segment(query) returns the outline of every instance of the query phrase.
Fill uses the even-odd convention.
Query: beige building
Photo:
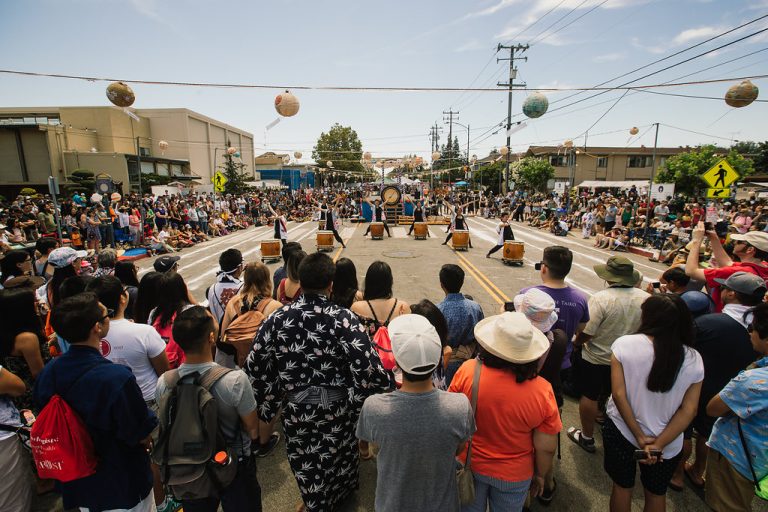
[[[574,187],[585,181],[622,181],[649,180],[653,163],[653,148],[642,147],[638,148],[603,147],[572,148],[575,166],[571,167],[570,163],[569,154],[564,148],[555,146],[531,146],[523,156],[533,156],[547,159],[555,169],[555,182],[568,182],[572,172],[574,179]],[[668,157],[688,151],[692,148],[677,147],[679,148],[656,148],[656,171],[663,167]]]
[[[168,177],[175,181],[209,184],[214,171],[224,163],[227,146],[237,150],[236,160],[242,162],[247,173],[253,177],[254,164],[253,135],[249,133],[187,109],[129,109],[131,116],[116,106],[85,107],[0,108],[0,187],[45,186],[48,176],[56,176],[60,183],[66,183],[70,173],[79,168],[97,173],[106,173],[122,186],[122,191],[138,190],[141,174],[155,174]],[[167,141],[167,147],[161,147],[160,141]]]

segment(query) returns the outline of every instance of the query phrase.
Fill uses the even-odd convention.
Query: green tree
[[[706,145],[699,148],[695,148],[688,152],[669,157],[654,179],[657,183],[675,183],[675,192],[688,196],[698,196],[709,186],[701,179],[701,175],[717,163],[724,156],[715,145]],[[728,163],[743,177],[750,175],[754,172],[754,166],[752,161],[732,148],[725,157]]]
[[[507,163],[503,161],[498,161],[490,164],[480,166],[476,172],[472,174],[473,186],[488,189],[498,194],[500,190],[500,183]]]
[[[246,167],[245,163],[235,161],[232,155],[226,154],[224,163],[221,167],[222,172],[227,180],[224,186],[225,192],[227,194],[242,194],[248,187],[245,183],[252,177],[244,170]]]
[[[362,144],[355,130],[350,127],[346,127],[336,123],[326,132],[321,133],[313,150],[312,156],[318,167],[326,168],[328,160],[333,163],[333,168],[340,171],[347,171],[348,174],[357,176],[367,171],[361,163],[362,153]]]
[[[547,184],[549,180],[554,178],[555,170],[553,166],[545,159],[533,157],[525,157],[517,162],[513,162],[512,167],[512,174],[517,185],[517,188],[521,188],[536,192],[546,192]]]
[[[731,147],[731,149],[753,161],[754,172],[758,174],[764,174],[768,173],[768,142],[739,141]]]

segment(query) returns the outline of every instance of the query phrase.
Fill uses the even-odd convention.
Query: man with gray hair
[[[96,278],[107,275],[114,275],[115,266],[117,261],[117,254],[115,250],[110,248],[106,248],[99,252],[97,259],[98,267],[92,276]]]

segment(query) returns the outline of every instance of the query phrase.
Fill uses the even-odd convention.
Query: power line
[[[541,39],[532,41],[527,44],[532,45],[541,42],[554,35],[586,16],[600,7],[605,4],[609,0],[603,0],[602,2],[596,5],[590,9],[580,16],[572,20],[568,23],[551,33],[547,34],[546,36]]]
[[[529,40],[528,44],[531,45],[533,44],[533,41],[543,34],[547,32],[551,28],[574,12],[589,0],[583,0],[573,8],[544,29],[531,39]]]

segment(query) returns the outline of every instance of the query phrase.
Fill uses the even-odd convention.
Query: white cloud
[[[625,53],[611,53],[600,55],[593,57],[592,61],[596,63],[602,63],[613,62],[621,60],[625,58]]]
[[[704,26],[700,27],[687,29],[681,32],[671,40],[674,45],[681,45],[699,40],[703,40],[718,34],[724,31],[722,27],[710,26]]]
[[[647,51],[654,54],[660,54],[664,53],[668,50],[668,46],[660,45],[652,45],[640,40],[640,38],[634,37],[630,40],[633,47]]]
[[[149,18],[157,20],[161,18],[157,10],[158,5],[156,0],[130,0],[130,2],[137,11],[141,14]]]
[[[457,47],[454,51],[458,53],[477,50],[485,48],[483,45],[481,45],[477,39],[472,39]]]

